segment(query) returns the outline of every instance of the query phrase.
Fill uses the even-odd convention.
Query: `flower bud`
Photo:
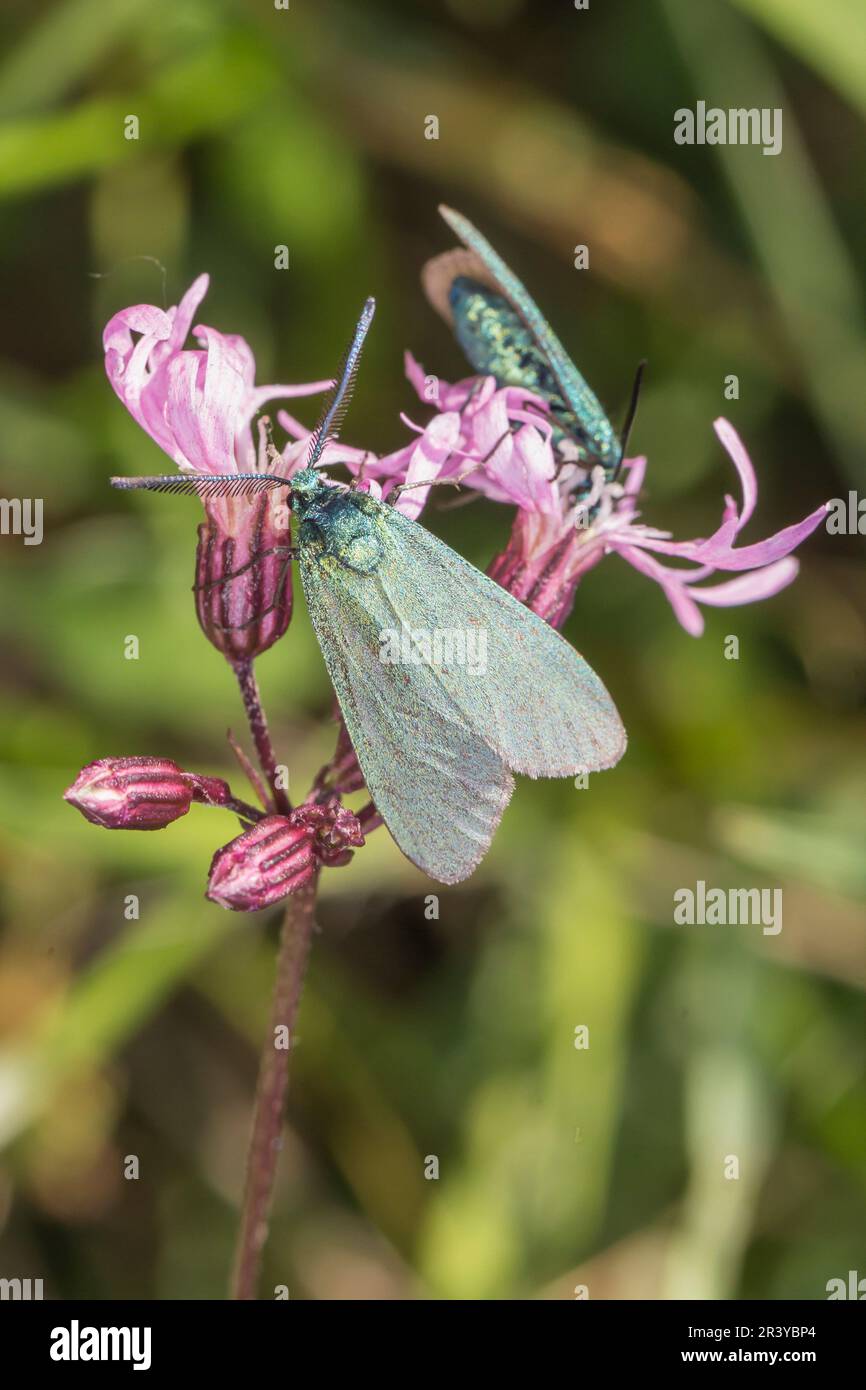
[[[309,883],[316,871],[316,857],[313,850],[313,831],[303,823],[295,823],[294,818],[274,815],[265,818],[216,852],[211,865],[206,897],[228,909],[238,911],[252,911],[272,905]]]
[[[110,829],[154,830],[162,828],[186,814],[194,800],[213,805],[223,805],[230,794],[227,784],[219,780],[187,773],[171,760],[153,757],[101,758],[82,769],[73,785],[64,792],[64,798],[94,824]]]
[[[358,818],[340,804],[338,797],[332,797],[322,804],[309,803],[295,809],[287,816],[269,815],[216,852],[210,868],[207,897],[226,908],[237,911],[251,911],[270,906],[306,886],[321,866],[338,867],[348,863],[352,856],[352,848],[364,844],[364,836]]]
[[[264,652],[286,632],[292,614],[292,580],[288,512],[282,492],[278,491],[257,498],[220,498],[205,501],[207,520],[199,526],[194,592],[198,621],[211,643],[232,661],[248,660]]]

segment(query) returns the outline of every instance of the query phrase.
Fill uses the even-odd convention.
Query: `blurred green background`
[[[624,0],[579,12],[563,0],[271,4],[271,0],[7,0],[0,22],[0,225],[4,313],[0,330],[0,453],[4,496],[45,497],[43,546],[3,536],[0,1019],[0,1276],[44,1278],[47,1297],[221,1298],[230,1265],[258,1049],[267,1020],[278,912],[243,919],[202,899],[209,855],[237,832],[231,816],[199,809],[160,836],[99,832],[60,800],[81,764],[104,754],[160,754],[239,783],[224,735],[243,726],[229,668],[198,632],[190,595],[197,503],[112,494],[108,475],[161,471],[165,461],[116,400],[102,372],[101,326],[131,302],[175,303],[197,272],[213,276],[200,319],[253,343],[260,380],[305,381],[330,374],[365,294],[380,302],[345,439],[384,452],[407,440],[398,411],[425,418],[401,371],[404,347],[449,380],[467,369],[418,287],[422,260],[453,243],[435,208],[445,200],[475,219],[530,287],[617,421],[639,357],[650,363],[633,445],[650,459],[643,518],[684,538],[713,531],[734,476],[710,428],[722,412],[740,429],[759,473],[760,501],[745,544],[866,483],[863,316],[866,15],[859,0]],[[659,590],[613,557],[586,578],[567,629],[612,690],[631,735],[625,762],[578,794],[569,783],[521,783],[488,860],[461,889],[437,890],[378,831],[348,869],[327,872],[293,1066],[285,1151],[262,1290],[286,1283],[295,1298],[569,1298],[585,1283],[592,1298],[824,1298],[827,1280],[866,1268],[866,1090],[864,1086],[866,610],[862,541],[820,531],[805,545],[795,587],[758,607],[710,611],[701,641],[681,632]],[[325,674],[301,604],[287,638],[259,663],[277,742],[300,795],[333,745]],[[784,152],[674,145],[673,110],[696,103],[784,108]],[[673,893],[700,878],[713,886],[782,887],[785,927],[673,927]],[[508,534],[509,511],[484,503],[428,516],[436,530],[483,567]],[[590,272],[571,271],[575,244],[590,245]],[[139,115],[140,141],[123,140],[123,116]],[[276,244],[290,246],[291,270],[274,270]],[[140,660],[122,658],[128,633],[140,637]],[[739,375],[740,399],[723,399],[726,374]],[[128,1154],[140,1156],[140,1179],[123,1180]],[[724,659],[726,635],[739,635],[739,661]],[[423,138],[428,114],[440,118],[439,141]],[[439,920],[424,915],[429,892],[439,892]],[[725,1179],[726,1155],[739,1157],[740,1179]],[[141,918],[125,920],[124,900],[135,893]]]

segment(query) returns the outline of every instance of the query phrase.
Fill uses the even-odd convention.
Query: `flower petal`
[[[752,570],[774,562],[789,554],[821,524],[827,513],[827,504],[823,504],[801,521],[781,530],[763,541],[748,546],[734,547],[717,539],[726,528],[720,528],[715,537],[705,541],[676,542],[648,539],[636,541],[644,548],[663,554],[689,559],[728,571]]]
[[[733,426],[722,416],[713,421],[715,432],[732,460],[740,478],[743,492],[743,505],[739,517],[739,529],[743,527],[751,517],[757,500],[757,481],[754,469],[746,449]]]
[[[701,588],[689,587],[689,593],[695,600],[706,605],[724,607],[750,603],[771,597],[790,584],[799,572],[799,561],[793,557],[786,557],[773,564],[726,582]]]
[[[639,571],[659,583],[679,622],[690,635],[700,636],[704,629],[704,619],[686,587],[681,581],[672,578],[672,572],[666,569],[636,547],[617,545],[616,551]]]

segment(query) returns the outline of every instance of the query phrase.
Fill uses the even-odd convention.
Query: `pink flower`
[[[309,395],[329,387],[329,380],[297,386],[275,385],[255,386],[255,357],[243,338],[200,325],[193,330],[200,346],[191,350],[183,346],[210,281],[202,274],[177,305],[166,312],[152,305],[135,305],[112,317],[103,334],[106,370],[112,386],[131,414],[182,471],[211,474],[283,468],[288,476],[294,460],[290,451],[276,463],[267,457],[267,436],[260,426],[256,445],[253,440],[252,419],[268,399]],[[202,630],[230,661],[245,661],[265,651],[287,630],[292,610],[292,580],[288,546],[289,518],[282,493],[272,491],[254,504],[244,497],[205,500],[206,522],[200,527],[196,566],[196,610]]]
[[[101,758],[82,769],[73,785],[64,793],[64,799],[74,806],[92,823],[108,829],[153,830],[163,828],[187,813],[193,801],[217,807],[231,802],[230,789],[224,781],[185,772],[172,760],[152,757]]]
[[[559,493],[555,481],[556,467],[550,445],[551,427],[544,402],[519,388],[497,388],[493,378],[471,377],[452,385],[427,376],[409,352],[405,357],[407,375],[422,399],[440,407],[424,428],[403,417],[404,423],[416,432],[416,440],[383,457],[338,443],[327,446],[324,457],[330,467],[343,463],[357,476],[361,469],[375,496],[386,494],[390,486],[456,478],[470,473],[467,485],[495,500],[555,512],[559,510]],[[399,496],[396,507],[415,520],[423,509],[431,489],[415,485]],[[296,440],[305,439],[307,432],[290,414],[280,411],[277,419]]]
[[[627,476],[624,485],[596,483],[593,512],[586,502],[578,511],[579,521],[589,516],[584,529],[580,531],[581,573],[608,553],[618,553],[641,573],[658,582],[682,626],[693,636],[701,635],[705,624],[698,605],[728,607],[762,600],[777,593],[793,581],[800,567],[792,553],[825,519],[828,505],[822,504],[805,519],[751,545],[736,546],[737,538],[754,513],[758,492],[757,477],[746,449],[731,424],[720,417],[713,425],[738,474],[743,498],[739,507],[731,495],[727,495],[720,525],[709,538],[678,542],[672,540],[669,533],[638,523],[637,501],[646,471],[646,459],[640,458],[626,461]],[[712,585],[704,582],[718,572],[735,573],[740,577]],[[664,564],[655,555],[688,562],[689,568]]]
[[[105,367],[110,383],[130,413],[181,470],[206,473],[251,471],[261,464],[263,440],[254,446],[251,420],[268,400],[309,395],[329,388],[328,380],[296,386],[255,384],[255,360],[249,345],[239,335],[227,335],[201,324],[192,330],[200,346],[192,350],[184,347],[197,310],[208,289],[209,277],[201,274],[176,306],[166,311],[143,303],[115,313],[104,330]]]
[[[407,353],[406,372],[422,400],[434,401],[438,409],[425,427],[411,425],[419,437],[397,452],[381,457],[338,446],[330,462],[344,462],[355,474],[361,468],[379,494],[395,483],[462,478],[465,487],[518,508],[508,546],[489,566],[490,575],[553,625],[560,627],[571,611],[579,578],[606,555],[616,553],[662,588],[682,626],[692,635],[700,635],[705,625],[699,606],[734,606],[770,597],[792,582],[799,568],[791,552],[824,520],[828,508],[823,504],[803,520],[758,543],[738,547],[735,543],[754,512],[758,492],[755,470],[735,429],[722,418],[714,426],[740,478],[742,504],[727,495],[720,525],[710,538],[675,542],[670,533],[640,523],[637,503],[646,471],[645,458],[623,461],[624,482],[610,482],[600,468],[588,471],[570,457],[567,444],[554,451],[549,410],[544,401],[519,388],[497,388],[494,378],[472,377],[451,385],[424,374],[423,368]],[[418,516],[430,491],[420,486],[402,494],[397,504],[407,515]],[[735,573],[739,577],[713,585],[705,582],[718,572]],[[665,564],[657,555],[685,564]],[[291,420],[297,435],[304,432]]]

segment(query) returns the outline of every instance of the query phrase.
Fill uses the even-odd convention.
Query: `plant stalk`
[[[307,886],[289,898],[284,916],[278,953],[269,1032],[265,1037],[260,1060],[242,1213],[229,1296],[235,1300],[254,1300],[256,1295],[264,1246],[266,1242],[272,1198],[282,1140],[283,1115],[288,1088],[290,1052],[314,923],[317,882],[315,877]]]
[[[288,815],[292,807],[285,789],[277,786],[277,763],[264,710],[262,705],[252,660],[244,659],[231,662],[237,678],[248,722],[258,757],[268,788],[273,809],[283,815]]]

